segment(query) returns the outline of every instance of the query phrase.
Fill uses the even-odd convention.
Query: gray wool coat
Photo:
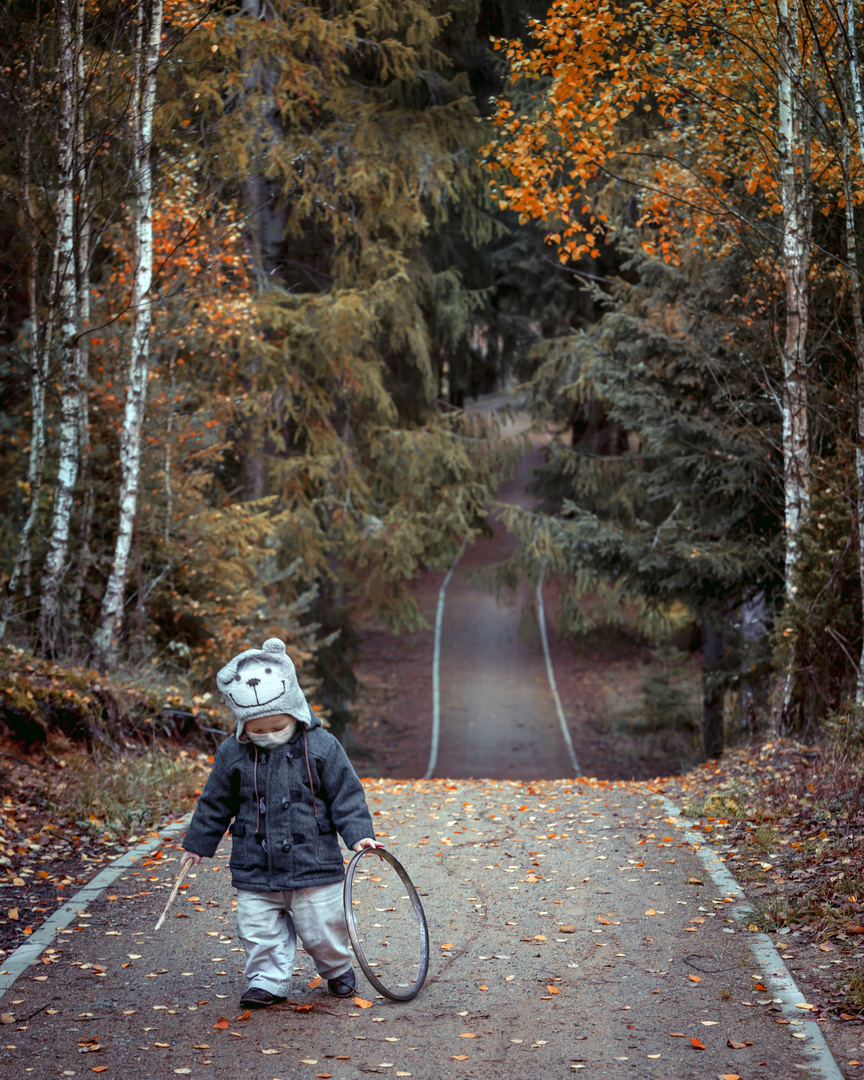
[[[294,737],[278,749],[263,750],[232,735],[217,750],[211,772],[182,843],[185,849],[205,857],[213,856],[228,826],[233,838],[230,866],[233,886],[242,891],[269,892],[314,887],[339,882],[344,876],[342,857],[336,834],[337,829],[349,849],[362,838],[374,836],[373,826],[361,783],[339,741],[322,727],[314,713],[307,730],[309,767],[314,790],[310,786],[304,750],[303,724],[299,721]],[[260,807],[260,815],[255,800],[255,769],[257,752],[257,785]]]

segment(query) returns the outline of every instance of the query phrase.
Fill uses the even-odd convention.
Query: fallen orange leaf
[[[604,925],[608,926],[613,924],[609,920],[601,916],[598,918],[598,922]]]
[[[213,1025],[214,1029],[225,1030],[228,1028],[228,1022],[226,1018],[221,1018]]]
[[[697,983],[702,981],[700,976],[697,976],[692,974],[688,974],[688,979],[692,981]]]
[[[680,1032],[671,1032],[669,1033],[671,1037],[684,1037],[684,1033]]]
[[[446,949],[448,950],[453,948],[453,944],[451,943],[445,943],[440,946],[441,949]]]
[[[737,1074],[718,1074],[719,1080],[741,1080],[740,1076]]]
[[[310,988],[317,988],[323,984],[323,979],[320,977],[316,977],[306,985]]]
[[[568,934],[575,933],[575,926],[559,926],[559,932]]]
[[[560,992],[558,988],[550,985],[546,987],[549,994],[559,994]]]
[[[700,1041],[694,1037],[690,1038],[691,1045],[695,1048],[703,1050],[707,1048]]]
[[[543,935],[535,935],[533,939],[534,940],[540,942],[545,942],[547,938]]]
[[[245,1012],[236,1018],[239,1021],[243,1021],[248,1020],[251,1014],[251,1010],[247,1009]]]
[[[484,985],[480,985],[478,989],[482,991],[486,991],[488,990],[488,986]]]
[[[369,1001],[358,997],[353,998],[355,1005],[362,1009],[369,1008],[373,1004]]]
[[[473,1033],[463,1033],[458,1036],[461,1038],[475,1038],[477,1034]]]
[[[656,916],[656,911],[652,908],[650,908],[646,910],[645,915],[648,916]]]
[[[91,1071],[98,1073],[100,1073],[107,1070],[108,1066],[106,1065],[102,1065],[98,1066],[92,1067]]]
[[[727,1038],[727,1047],[734,1049],[742,1049],[748,1046],[752,1046],[754,1042],[750,1041],[740,1041],[732,1040]]]
[[[458,1055],[451,1055],[451,1060],[455,1060],[462,1061],[468,1059],[469,1055],[465,1054]]]

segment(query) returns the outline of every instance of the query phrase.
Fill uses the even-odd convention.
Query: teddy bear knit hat
[[[217,687],[237,720],[236,738],[241,739],[246,722],[252,719],[282,713],[289,714],[308,727],[313,721],[313,715],[298,682],[294,665],[287,653],[285,643],[277,638],[270,638],[258,649],[249,649],[237,655],[216,674]]]

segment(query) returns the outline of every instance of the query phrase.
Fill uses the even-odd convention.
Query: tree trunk
[[[849,125],[844,115],[844,142],[843,151],[846,212],[847,252],[850,270],[855,341],[857,415],[856,457],[858,546],[859,573],[862,584],[862,599],[864,599],[864,319],[862,313],[860,271],[857,256],[851,174]],[[846,39],[848,43],[848,65],[851,83],[853,112],[862,169],[864,169],[864,113],[855,22],[855,0],[845,0],[846,26]],[[863,645],[856,680],[856,706],[864,707],[864,647]]]
[[[778,88],[778,143],[783,213],[782,261],[786,288],[786,326],[781,358],[784,378],[783,413],[783,437],[786,543],[786,586],[788,599],[793,597],[794,572],[799,556],[801,526],[809,508],[810,466],[808,419],[808,395],[806,342],[809,318],[809,284],[811,209],[809,165],[802,113],[801,90],[801,57],[799,43],[799,16],[797,0],[778,0],[778,35],[779,57]]]
[[[765,642],[769,621],[768,605],[765,592],[761,589],[754,594],[745,598],[740,605],[740,626],[742,661],[742,666],[739,684],[740,692],[740,715],[742,726],[749,736],[757,732],[758,699],[758,681],[753,676],[753,670],[761,668],[761,662],[764,658]]]
[[[782,220],[782,262],[786,291],[786,328],[781,353],[783,376],[782,424],[783,436],[785,524],[786,532],[785,578],[787,601],[794,597],[795,573],[800,553],[800,533],[809,510],[811,477],[808,414],[807,337],[809,318],[809,281],[812,205],[809,169],[809,141],[804,112],[798,0],[777,0],[778,49],[778,160],[781,184]],[[785,723],[790,713],[795,683],[795,658],[793,654],[786,674],[781,717]]]
[[[77,275],[77,302],[80,331],[78,342],[79,380],[79,405],[78,428],[81,481],[84,497],[79,532],[79,547],[77,568],[71,592],[69,607],[71,624],[77,632],[81,629],[81,603],[84,584],[91,558],[90,540],[95,506],[95,494],[91,470],[91,457],[89,422],[89,345],[91,298],[90,274],[91,242],[91,228],[89,204],[89,169],[86,163],[86,151],[83,139],[83,99],[79,114],[79,127],[77,147],[77,247],[76,251]],[[85,91],[84,49],[79,47],[77,59],[78,86],[83,98]],[[78,38],[83,44],[83,4],[78,3]]]
[[[121,473],[120,514],[112,568],[101,608],[99,627],[94,637],[94,652],[97,662],[105,667],[116,660],[116,642],[122,621],[129,556],[134,529],[140,478],[141,436],[146,400],[152,308],[151,290],[153,275],[152,177],[151,152],[156,89],[156,73],[161,37],[163,0],[138,0],[136,7],[137,30],[132,109],[132,136],[133,142],[135,267],[132,296],[133,328],[131,338],[129,371],[120,452]]]
[[[724,655],[724,642],[723,633],[719,626],[711,621],[702,626],[703,650],[703,742],[705,754],[709,758],[718,757],[723,753],[724,745],[723,700],[722,689],[717,685],[716,670]]]
[[[31,430],[27,480],[28,510],[22,529],[0,616],[0,642],[4,638],[14,607],[15,599],[22,577],[29,596],[29,568],[31,553],[31,542],[39,509],[45,451],[45,388],[48,374],[47,357],[38,311],[38,240],[32,194],[32,144],[33,122],[32,108],[25,110],[21,190],[21,201],[24,213],[24,233],[27,238],[28,320],[22,338],[30,359],[31,377]],[[35,100],[35,58],[31,51],[28,65],[30,101]],[[57,264],[55,247],[55,273]]]
[[[82,46],[72,25],[71,0],[57,0],[61,97],[59,128],[59,154],[56,245],[59,266],[56,315],[60,330],[59,352],[61,391],[61,413],[59,439],[59,462],[54,499],[50,541],[42,572],[40,606],[37,633],[41,648],[50,653],[55,652],[59,627],[60,589],[66,569],[70,526],[79,461],[78,419],[80,408],[80,392],[75,245],[75,159],[78,102],[76,51]]]

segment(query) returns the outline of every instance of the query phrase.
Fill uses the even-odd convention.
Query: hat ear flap
[[[236,673],[238,665],[238,658],[235,657],[217,673],[216,679],[217,685],[221,690],[222,686],[230,683],[233,679]]]

